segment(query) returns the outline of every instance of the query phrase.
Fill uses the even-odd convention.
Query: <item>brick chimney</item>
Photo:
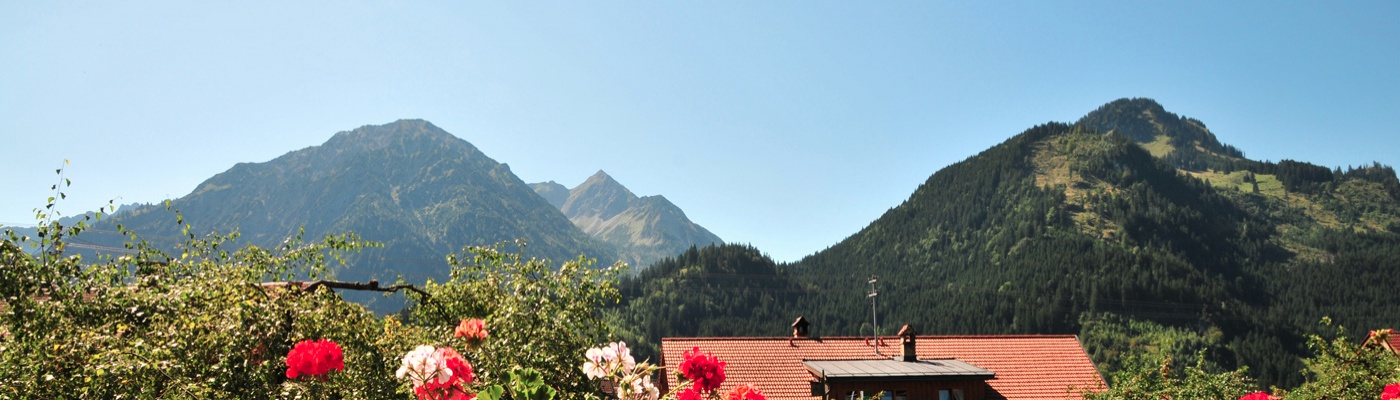
[[[918,360],[916,352],[917,351],[916,340],[917,332],[910,325],[905,324],[898,333],[898,335],[901,339],[902,348],[901,355],[902,360],[906,362],[913,362]]]
[[[810,337],[809,330],[809,323],[804,317],[800,316],[790,325],[794,328],[793,333],[793,338],[806,338]]]

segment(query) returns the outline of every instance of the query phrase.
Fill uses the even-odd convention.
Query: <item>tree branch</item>
[[[411,285],[406,284],[381,287],[378,281],[373,279],[366,283],[335,281],[331,280],[303,281],[271,282],[259,284],[264,288],[270,288],[296,286],[306,292],[313,292],[322,287],[333,289],[372,291],[393,293],[402,290],[408,290],[419,294],[425,299],[430,298],[429,294]]]

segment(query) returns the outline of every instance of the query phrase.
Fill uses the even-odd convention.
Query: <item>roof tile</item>
[[[997,375],[988,381],[990,399],[1054,400],[1082,398],[1081,392],[1101,390],[1106,385],[1074,335],[988,335],[984,336],[917,336],[917,353],[920,359],[953,358],[993,372]],[[675,368],[682,359],[682,352],[698,347],[702,352],[710,353],[726,363],[727,380],[720,390],[726,391],[739,384],[752,384],[773,400],[813,400],[808,383],[815,380],[802,364],[803,360],[849,360],[890,358],[900,353],[898,337],[882,337],[880,343],[880,355],[874,354],[869,337],[794,338],[732,337],[727,338],[665,338],[662,342],[661,364],[665,366],[668,387],[676,387]]]

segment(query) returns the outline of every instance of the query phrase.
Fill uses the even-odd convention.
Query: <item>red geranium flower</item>
[[[739,385],[733,389],[725,396],[725,400],[766,400],[766,397],[759,391],[755,388],[744,383],[743,385]]]
[[[467,393],[460,384],[455,382],[449,383],[439,383],[435,381],[428,381],[414,389],[415,395],[421,400],[471,400],[476,398],[476,394],[472,393]]]
[[[335,342],[324,339],[318,340],[305,340],[298,342],[288,354],[287,359],[288,368],[286,374],[287,379],[295,379],[301,375],[309,375],[324,380],[330,371],[342,371],[344,367],[343,354],[341,347]]]
[[[678,366],[684,376],[694,382],[694,387],[701,392],[711,392],[717,389],[725,381],[724,363],[712,355],[700,354],[699,348],[695,346],[694,350],[683,352],[683,362]]]
[[[1385,400],[1400,399],[1400,383],[1394,383],[1386,386],[1380,396],[1380,400]]]
[[[454,383],[469,384],[474,381],[474,374],[471,365],[457,352],[450,348],[444,347],[438,349],[439,354],[443,357],[445,364],[451,371],[451,376],[448,383]]]
[[[702,400],[702,396],[693,388],[687,388],[677,393],[677,400]]]
[[[1260,391],[1247,394],[1239,398],[1239,400],[1275,400],[1276,398],[1270,394],[1266,392]]]

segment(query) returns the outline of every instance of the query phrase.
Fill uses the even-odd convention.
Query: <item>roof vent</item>
[[[916,346],[916,338],[917,334],[916,330],[906,323],[897,334],[901,338],[902,348],[902,360],[906,362],[912,362],[917,361]]]
[[[793,333],[793,338],[805,338],[810,337],[809,330],[809,323],[804,317],[800,316],[790,325],[794,328]]]

